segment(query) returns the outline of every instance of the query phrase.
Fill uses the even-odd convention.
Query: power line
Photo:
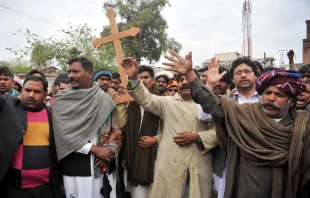
[[[51,20],[36,16],[19,10],[5,6],[0,4],[0,8],[1,7],[5,9],[10,10],[12,12],[14,12],[19,14],[21,15],[16,15],[22,17],[27,17],[33,19],[38,20],[42,22],[49,23],[47,24],[53,25],[59,27],[63,29],[69,30],[69,29],[60,25],[59,25],[52,21]],[[9,13],[15,15],[17,14],[11,13]]]

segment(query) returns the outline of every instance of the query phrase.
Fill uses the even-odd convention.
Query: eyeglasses
[[[247,70],[241,70],[234,73],[234,75],[239,76],[241,76],[243,72],[246,74],[251,74],[249,73],[253,72],[253,70],[249,70],[245,69]]]
[[[179,91],[176,89],[168,89],[168,92],[172,92],[172,91],[176,93]]]

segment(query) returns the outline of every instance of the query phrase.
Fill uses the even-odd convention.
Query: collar
[[[278,122],[284,126],[286,126],[292,124],[294,121],[292,119],[293,116],[290,114],[296,114],[296,111],[293,109],[291,109],[288,113],[286,117],[283,118]]]
[[[181,100],[184,101],[186,100],[182,98],[179,93],[176,93],[173,97],[173,99],[177,100]],[[194,100],[191,100],[188,102],[192,101]]]
[[[16,94],[16,91],[12,88],[10,92],[9,93],[13,96],[17,95]]]
[[[239,94],[240,95],[244,97],[243,95],[238,92],[238,91],[237,89],[234,95],[233,94],[234,99],[238,99]],[[256,90],[249,98],[253,96],[258,96],[259,97],[259,101],[261,101],[261,97],[257,92]]]
[[[27,105],[24,105],[21,101],[21,105],[27,110],[25,111],[35,112],[39,112],[45,108],[44,102],[43,104],[42,102],[42,106],[41,104],[37,109],[30,109],[25,106]]]

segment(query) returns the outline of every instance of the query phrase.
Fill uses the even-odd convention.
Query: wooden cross
[[[108,36],[101,38],[97,38],[92,42],[93,46],[98,47],[99,47],[104,44],[108,43],[113,42],[114,47],[118,64],[118,68],[120,73],[122,85],[126,86],[128,82],[128,79],[124,69],[121,64],[123,59],[123,55],[122,50],[120,39],[128,37],[137,35],[140,31],[140,29],[135,27],[132,27],[128,30],[126,30],[122,32],[118,32],[117,24],[116,21],[115,16],[116,18],[116,13],[112,8],[108,10],[106,15],[109,19],[111,31],[112,34]],[[122,97],[115,99],[116,104],[117,103],[122,103],[134,100],[127,94],[126,95],[122,95]]]

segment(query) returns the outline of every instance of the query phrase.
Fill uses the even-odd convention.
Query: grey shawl
[[[92,87],[88,89],[83,89],[73,90],[70,85],[67,90],[61,91],[55,96],[53,111],[53,123],[55,140],[57,153],[58,161],[65,157],[69,154],[81,148],[91,139],[95,136],[100,128],[111,114],[115,107],[115,104],[109,95],[102,91],[96,82],[94,82]]]

